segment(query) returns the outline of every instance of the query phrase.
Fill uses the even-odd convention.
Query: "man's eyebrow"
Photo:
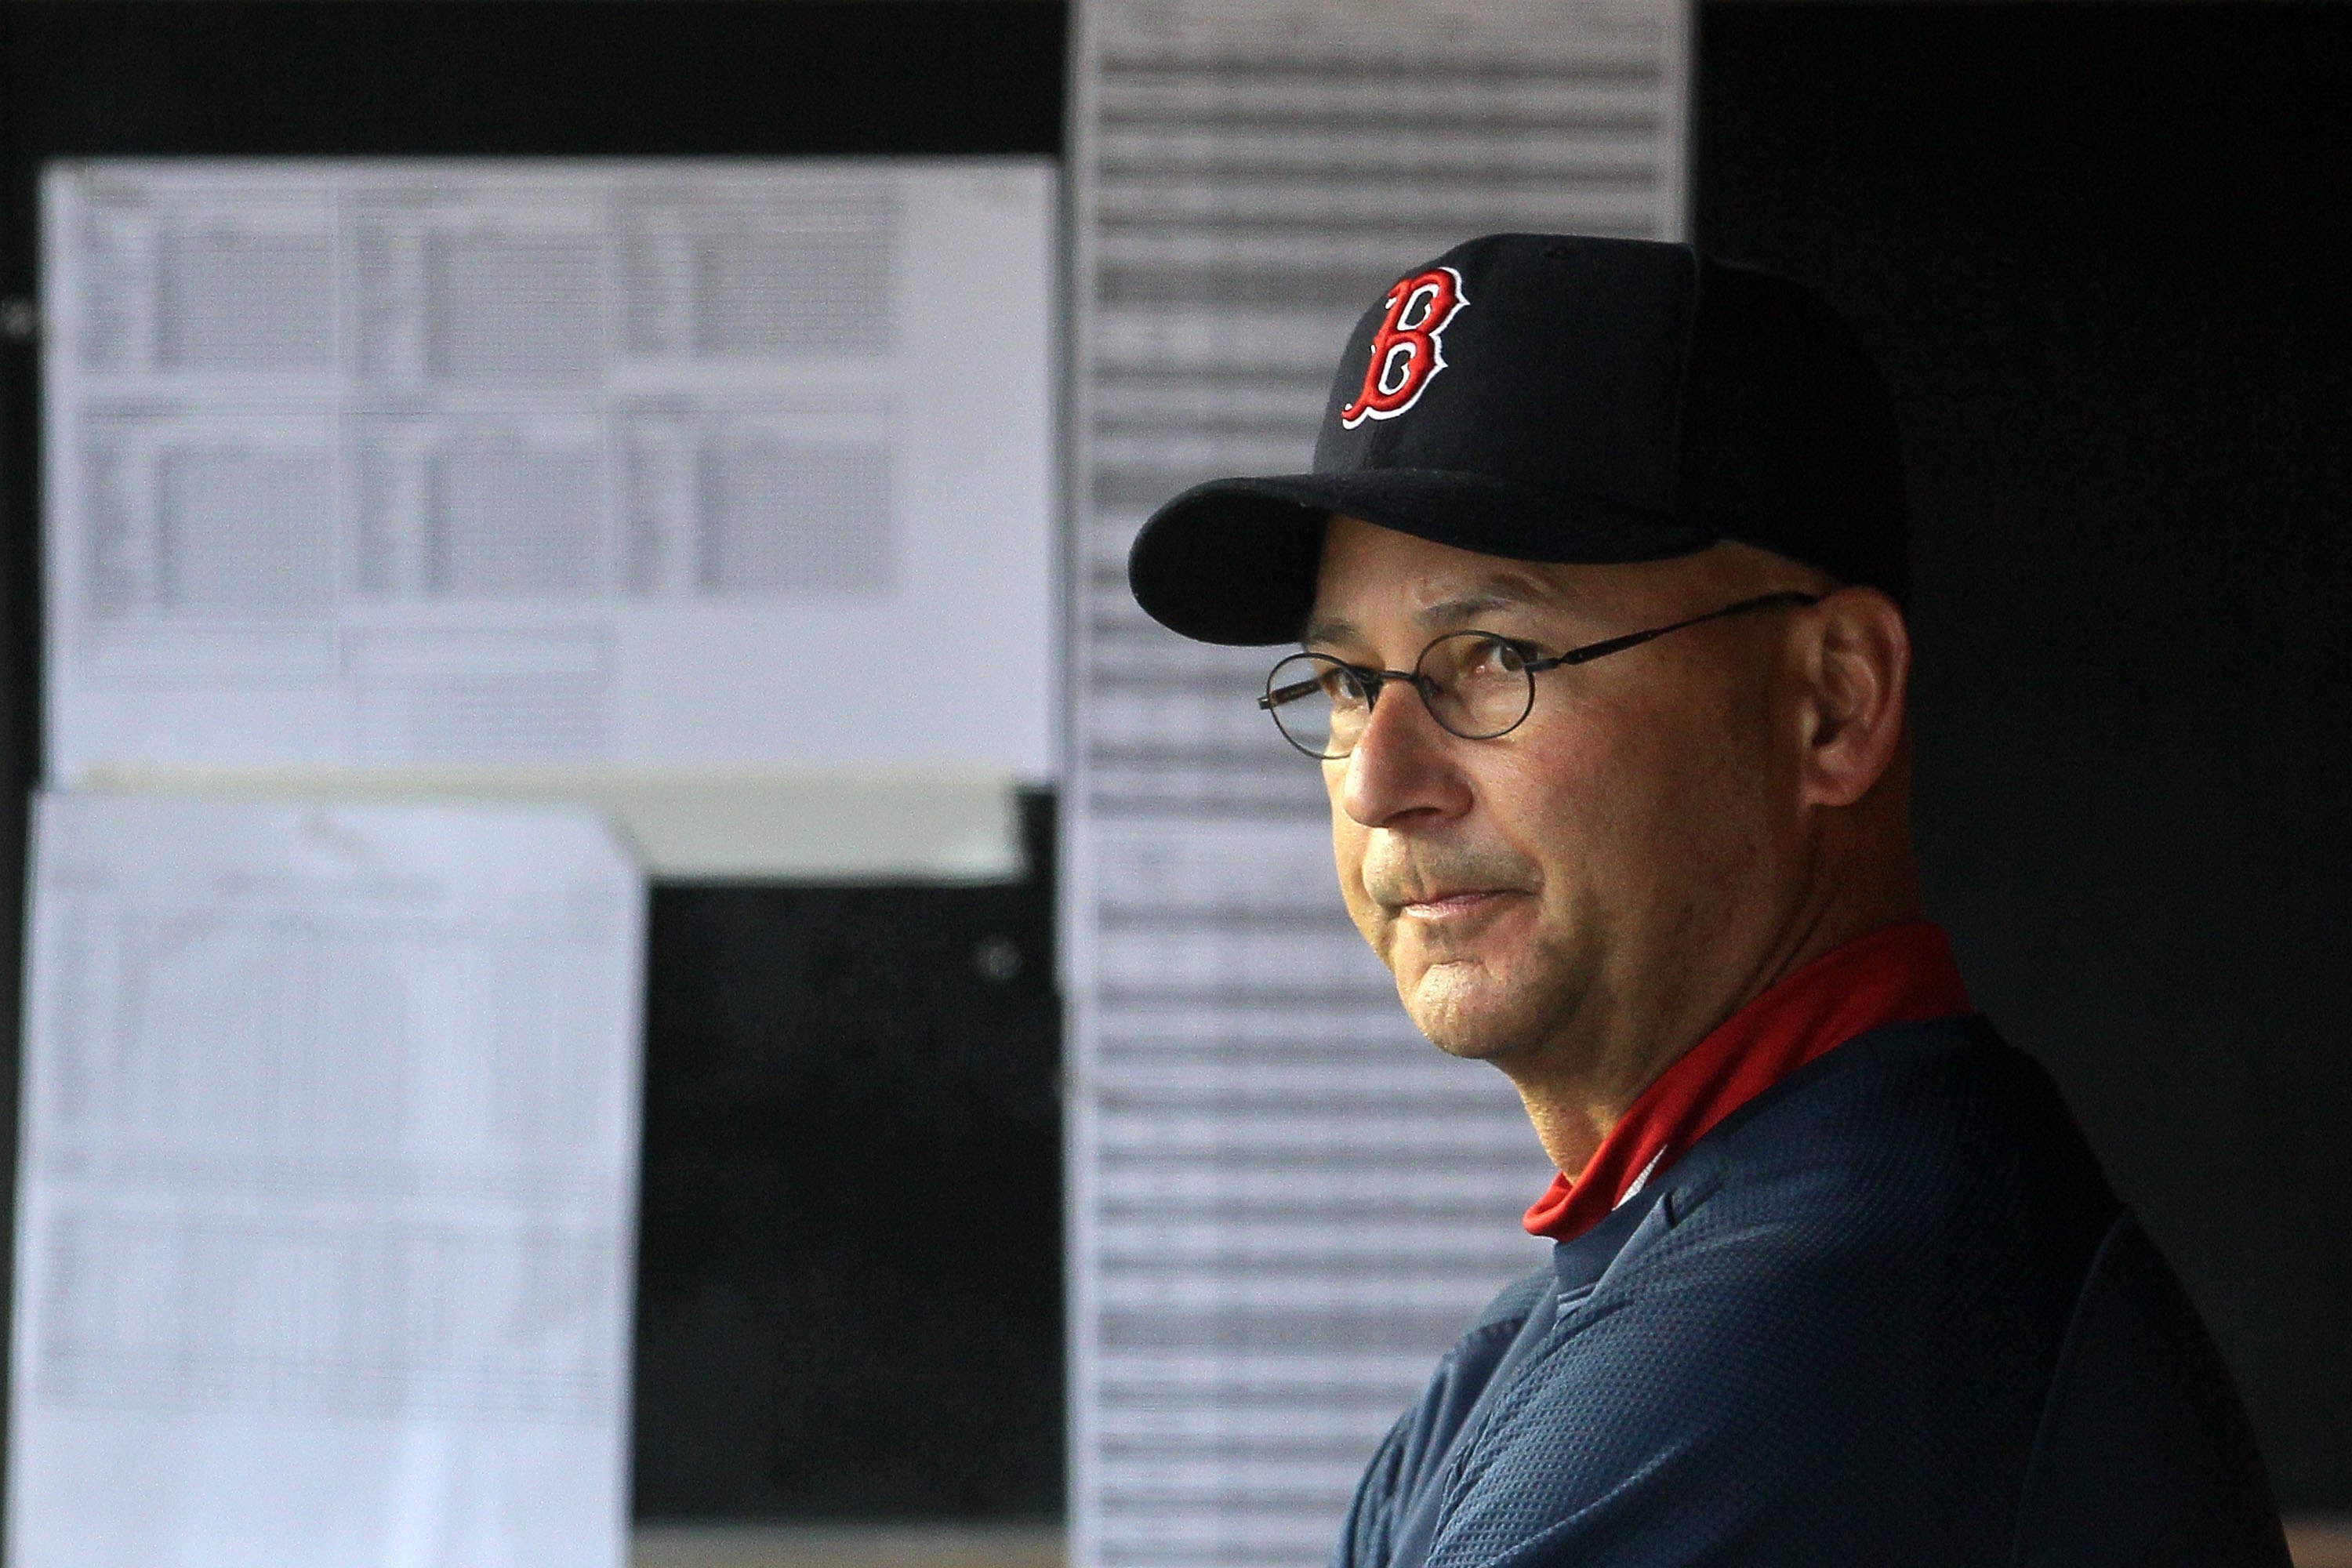
[[[1525,608],[1546,602],[1553,595],[1540,584],[1514,574],[1498,575],[1415,611],[1414,621],[1432,633],[1458,626],[1486,613]],[[1301,645],[1309,648],[1361,638],[1356,624],[1341,616],[1326,616],[1309,622],[1300,635]]]
[[[1524,608],[1539,601],[1542,596],[1531,587],[1508,579],[1498,579],[1473,590],[1438,601],[1418,611],[1415,618],[1427,629],[1437,630],[1460,625],[1488,612]]]
[[[1311,648],[1318,644],[1327,645],[1344,642],[1360,636],[1352,623],[1339,617],[1326,617],[1312,621],[1302,630],[1299,639],[1302,647]]]

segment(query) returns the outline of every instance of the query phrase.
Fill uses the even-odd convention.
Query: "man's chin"
[[[1430,966],[1411,981],[1399,976],[1399,996],[1411,1020],[1432,1043],[1447,1054],[1465,1059],[1496,1062],[1515,1056],[1527,1047],[1527,1024],[1506,984],[1478,965],[1458,962]]]

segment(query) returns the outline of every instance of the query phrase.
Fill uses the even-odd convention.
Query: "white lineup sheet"
[[[902,763],[1050,775],[1054,706],[1054,174],[1044,158],[944,160],[96,160],[51,163],[42,183],[48,770],[60,785],[113,772],[522,767],[738,770]]]
[[[1279,648],[1216,648],[1184,641],[1144,617],[1125,587],[1123,558],[1149,511],[1200,479],[1305,468],[1349,326],[1397,276],[1474,234],[1507,230],[1672,237],[1684,207],[1690,9],[1680,0],[1085,0],[1073,7],[1072,753],[1064,801],[1060,910],[1067,1063],[1071,1568],[1309,1568],[1328,1561],[1353,1487],[1389,1426],[1493,1291],[1547,1256],[1517,1222],[1552,1173],[1507,1081],[1486,1066],[1449,1058],[1420,1037],[1339,902],[1322,782],[1251,702]]]
[[[37,801],[27,976],[7,1482],[6,1562],[20,1568],[615,1568],[625,1556],[627,1376],[639,1096],[644,884],[596,816],[569,808],[355,806],[47,795]]]

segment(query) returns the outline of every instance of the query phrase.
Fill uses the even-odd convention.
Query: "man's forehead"
[[[1344,517],[1335,517],[1328,527],[1316,595],[1302,639],[1309,642],[1339,640],[1364,633],[1369,621],[1401,617],[1433,631],[1483,614],[1507,609],[1559,605],[1571,595],[1560,572],[1544,565],[1458,549]]]

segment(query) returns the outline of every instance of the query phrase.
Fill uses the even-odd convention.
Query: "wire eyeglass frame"
[[[1767,607],[1817,605],[1823,596],[1790,589],[1754,596],[1673,624],[1620,635],[1547,657],[1528,641],[1472,628],[1443,634],[1425,646],[1410,672],[1352,664],[1328,655],[1307,652],[1288,656],[1275,666],[1256,706],[1271,714],[1285,740],[1306,756],[1323,761],[1341,760],[1353,753],[1353,740],[1339,751],[1317,750],[1283,722],[1283,708],[1328,692],[1335,679],[1361,700],[1361,715],[1368,721],[1384,687],[1396,682],[1414,689],[1433,721],[1449,734],[1470,741],[1496,739],[1517,728],[1533,710],[1535,676],[1547,670],[1586,664],[1694,626]],[[1455,690],[1425,670],[1433,653],[1445,644],[1472,641],[1488,644],[1517,658],[1522,689],[1515,714],[1498,725],[1465,730],[1447,721],[1444,707],[1456,700]]]

